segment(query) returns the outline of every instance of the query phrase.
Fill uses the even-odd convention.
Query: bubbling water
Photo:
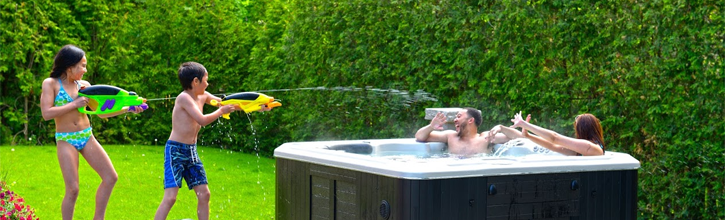
[[[537,144],[530,140],[526,138],[518,138],[509,141],[505,143],[498,146],[494,146],[494,151],[495,153],[491,156],[498,157],[519,157],[534,154],[559,154]]]
[[[443,162],[447,161],[449,162],[477,160],[484,160],[488,161],[495,160],[502,160],[504,161],[516,158],[529,156],[530,155],[561,155],[537,144],[526,138],[517,138],[509,141],[503,144],[495,144],[493,153],[489,154],[485,153],[470,155],[463,155],[451,154],[445,151],[435,152],[394,151],[386,151],[383,153],[378,152],[369,156],[373,157],[377,157],[400,162],[421,163],[425,163],[432,160]]]

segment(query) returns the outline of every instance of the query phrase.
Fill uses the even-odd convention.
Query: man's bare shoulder
[[[476,139],[483,139],[487,140],[489,135],[489,133],[487,132],[481,132],[483,133],[479,133],[476,135]]]
[[[455,130],[441,130],[439,131],[435,131],[440,135],[444,136],[448,143],[455,142],[460,138]]]
[[[454,130],[438,130],[440,131],[435,131],[433,132],[438,132],[439,134],[450,135],[455,135],[458,133]]]
[[[453,138],[457,138],[458,136],[456,131],[452,130],[441,130],[437,131],[433,131],[440,135],[444,136],[445,137],[450,141]]]

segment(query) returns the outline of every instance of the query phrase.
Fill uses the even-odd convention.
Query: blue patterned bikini
[[[67,133],[56,132],[55,135],[56,142],[59,141],[65,141],[73,146],[79,151],[83,149],[92,135],[92,129],[93,128],[89,127],[83,130],[74,132],[65,132]],[[58,94],[55,98],[54,103],[55,106],[62,106],[67,104],[75,100],[67,93],[63,87],[62,81],[59,78],[58,80],[60,87]],[[80,88],[80,84],[76,81],[76,85]]]

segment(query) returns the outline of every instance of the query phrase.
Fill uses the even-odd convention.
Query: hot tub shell
[[[604,156],[582,157],[543,155],[530,155],[525,157],[410,160],[393,160],[379,155],[404,151],[421,157],[445,151],[445,143],[419,143],[412,139],[383,139],[373,140],[303,142],[286,143],[275,149],[276,165],[276,219],[614,219],[636,219],[637,170],[640,162],[627,154],[608,151]]]

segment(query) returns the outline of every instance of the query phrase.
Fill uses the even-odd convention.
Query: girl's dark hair
[[[588,140],[596,144],[601,144],[603,149],[603,150],[607,148],[603,140],[603,131],[599,120],[593,115],[588,113],[577,116],[574,123],[575,131],[576,138]]]
[[[53,78],[58,78],[62,76],[66,71],[70,67],[78,64],[85,55],[85,52],[81,49],[74,45],[64,45],[56,55],[54,59],[52,70],[49,76]]]
[[[178,77],[182,86],[184,90],[190,89],[193,81],[195,77],[201,80],[207,71],[203,65],[199,63],[195,62],[186,62],[181,64],[178,71]]]

